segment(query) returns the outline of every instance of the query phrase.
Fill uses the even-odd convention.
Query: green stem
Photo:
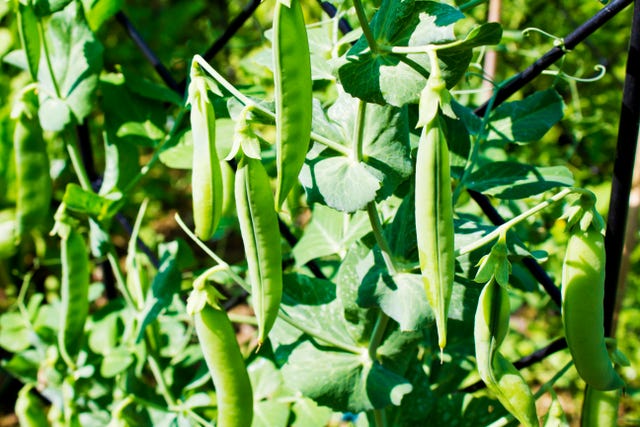
[[[573,360],[568,361],[562,369],[555,374],[552,378],[539,388],[533,396],[536,401],[545,393],[550,390],[553,385],[573,366]]]
[[[373,411],[375,422],[375,426],[378,427],[387,427],[387,424],[386,413],[383,407],[382,409],[374,409]]]
[[[358,100],[357,112],[357,116],[355,125],[354,129],[352,151],[352,157],[354,161],[359,163],[363,157],[363,141],[365,125],[366,113],[366,101]]]
[[[176,401],[171,394],[165,380],[159,365],[154,355],[148,353],[147,357],[148,363],[154,378],[158,386],[160,393],[163,397],[168,406],[171,408],[178,406]]]
[[[212,67],[201,57],[197,55],[193,59],[222,86],[233,96],[244,105],[255,109],[275,122],[275,113],[267,109],[246,96],[239,91]],[[335,151],[347,156],[350,154],[347,147],[326,138],[325,137],[314,132],[311,132],[311,139]]]
[[[47,40],[44,30],[44,26],[42,22],[38,19],[38,27],[43,48],[45,58],[47,66],[50,76],[57,98],[62,99],[61,93],[56,78],[53,71],[53,67],[51,62]]]
[[[459,6],[459,11],[464,12],[475,7],[488,1],[489,0],[471,0]]]
[[[209,248],[188,228],[179,215],[176,212],[175,219],[178,224],[187,235],[208,255],[215,260],[217,264],[223,268],[236,283],[240,286],[245,289],[250,289],[250,287],[245,280],[241,278],[238,274],[233,271],[230,265],[221,258],[213,251]]]
[[[362,4],[360,0],[353,0],[354,7],[361,27],[364,35],[372,52],[375,53],[379,51],[378,45],[374,37]]]
[[[78,180],[80,184],[83,189],[89,191],[93,191],[89,177],[83,163],[75,138],[71,138],[65,135],[63,138],[66,147],[74,170],[77,176]]]
[[[367,211],[370,223],[377,243],[380,248],[385,264],[390,275],[396,275],[397,271],[393,262],[391,250],[382,232],[382,225],[374,202],[369,202],[367,205]]]
[[[371,360],[377,360],[377,350],[381,343],[387,328],[390,318],[381,310],[376,321],[368,349],[369,356]]]
[[[257,320],[254,316],[245,315],[241,315],[236,313],[227,313],[227,314],[229,318],[232,323],[238,323],[252,325],[256,326],[258,325]]]
[[[115,275],[116,281],[116,285],[118,289],[123,296],[127,305],[137,311],[138,308],[133,299],[126,285],[126,279],[120,267],[119,261],[117,256],[113,247],[111,247],[107,253],[107,258]]]
[[[565,188],[550,198],[533,207],[499,226],[489,233],[480,239],[456,251],[456,257],[466,254],[475,250],[494,240],[511,228],[531,216],[559,201],[568,195],[572,193],[580,192],[580,189],[574,188]]]

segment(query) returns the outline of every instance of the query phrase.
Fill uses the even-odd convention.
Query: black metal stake
[[[631,28],[631,35],[628,53],[625,82],[624,86],[613,175],[605,240],[605,245],[607,256],[605,283],[605,297],[604,301],[605,315],[605,330],[608,335],[613,335],[613,322],[618,281],[625,237],[625,230],[629,207],[629,197],[631,188],[634,162],[638,137],[640,114],[640,1],[636,0]]]

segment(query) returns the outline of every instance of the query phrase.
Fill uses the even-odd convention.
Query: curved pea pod
[[[509,304],[509,297],[507,291],[492,278],[484,287],[481,292],[475,317],[474,333],[476,357],[478,369],[481,378],[486,385],[488,390],[492,392],[503,406],[524,426],[539,426],[535,407],[535,401],[530,389],[519,371],[499,352],[499,348],[506,336],[508,331],[510,309]]]
[[[437,116],[423,128],[417,151],[415,187],[415,209],[417,242],[419,254],[420,267],[428,301],[435,315],[440,349],[446,346],[446,326],[454,276],[455,261],[454,254],[454,236],[453,213],[449,163],[449,153],[446,139],[439,118]]]
[[[604,292],[605,259],[604,238],[600,232],[590,228],[586,231],[578,231],[571,235],[568,242],[562,270],[562,317],[566,340],[578,374],[590,386],[599,390],[612,390],[620,388],[625,384],[614,368],[606,347],[604,332],[604,310],[603,306]]]
[[[17,197],[16,202],[17,226],[17,236],[20,238],[43,223],[49,214],[52,191],[52,184],[49,169],[49,162],[45,143],[42,137],[42,133],[36,112],[32,110],[29,100],[23,103],[23,109],[18,113],[13,136],[16,176]]]
[[[213,236],[222,214],[223,192],[222,176],[219,159],[216,151],[215,130],[215,112],[207,94],[207,85],[204,77],[199,74],[199,66],[194,63],[192,70],[192,78],[189,88],[189,102],[191,106],[190,119],[191,123],[193,144],[192,183],[193,212],[196,235],[202,240],[208,240]]]
[[[581,427],[614,427],[618,425],[618,409],[621,392],[621,389],[608,390],[604,391],[595,389],[592,387],[586,386],[580,423]]]
[[[58,341],[60,349],[66,356],[73,356],[77,354],[81,347],[84,334],[84,327],[89,311],[89,298],[88,294],[90,270],[87,246],[81,234],[71,226],[65,228],[61,236],[62,277],[60,295],[61,300],[60,315],[60,322],[58,334]]]
[[[309,147],[312,118],[312,80],[308,39],[303,14],[299,0],[277,0],[274,13],[273,37],[274,77],[276,114],[276,154],[277,158],[276,209],[279,209],[297,180]]]
[[[33,387],[30,385],[26,385],[19,391],[15,406],[15,412],[19,422],[19,425],[23,427],[46,427],[50,425],[46,413],[44,406],[38,398],[30,392]]]
[[[234,330],[226,313],[207,304],[195,314],[195,328],[201,348],[215,387],[218,409],[218,427],[251,427],[253,412],[253,395],[251,385],[241,352],[237,343]]]
[[[282,295],[282,264],[281,241],[276,213],[274,207],[274,201],[267,173],[260,160],[244,156],[241,160],[236,172],[235,187],[236,208],[248,266],[249,277],[251,285],[252,301],[258,324],[258,342],[262,343],[276,320]]]

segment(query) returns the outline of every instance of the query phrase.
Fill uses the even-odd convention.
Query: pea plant
[[[11,106],[2,111],[0,181],[0,280],[17,286],[1,316],[2,369],[20,383],[14,409],[20,425],[100,426],[175,425],[264,426],[567,425],[567,417],[556,394],[570,381],[583,404],[572,416],[586,426],[615,425],[625,380],[619,368],[629,363],[605,328],[609,315],[605,311],[605,226],[592,192],[577,185],[567,164],[523,160],[522,150],[539,141],[564,118],[565,102],[554,86],[566,73],[545,87],[505,102],[516,78],[499,82],[482,73],[482,56],[503,41],[502,25],[477,18],[478,0],[460,5],[434,1],[339,1],[329,8],[332,17],[320,19],[311,2],[274,0],[261,7],[272,22],[253,58],[253,84],[237,83],[205,55],[190,54],[186,82],[163,85],[125,67],[104,69],[105,48],[97,34],[113,17],[126,23],[121,2],[102,0],[12,0],[4,13],[17,37],[3,61],[11,70]],[[536,341],[514,326],[515,310],[528,304],[547,316],[548,335]],[[172,235],[162,236],[149,224],[166,206],[153,199],[172,200]],[[522,368],[554,354],[561,356],[534,373]],[[165,195],[178,192],[184,176],[191,181],[186,197]],[[539,265],[557,258],[555,278]],[[150,183],[164,178],[165,187],[155,192]],[[482,80],[492,84],[490,92],[479,90]],[[94,149],[105,167],[93,165]],[[154,60],[164,79],[168,71]]]

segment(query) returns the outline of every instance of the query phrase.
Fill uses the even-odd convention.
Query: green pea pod
[[[70,361],[70,356],[76,355],[81,348],[83,336],[84,326],[89,310],[89,299],[88,295],[89,281],[89,262],[86,244],[81,234],[72,227],[64,227],[65,231],[61,233],[61,252],[62,266],[60,322],[58,337],[59,346],[64,358]]]
[[[276,209],[279,209],[297,180],[309,147],[312,117],[312,80],[308,39],[303,15],[299,0],[277,0],[274,13],[273,34],[274,77],[276,114],[276,154],[277,158]]]
[[[446,325],[454,276],[454,234],[452,198],[449,165],[449,153],[446,139],[442,129],[440,120],[437,116],[423,128],[417,151],[415,189],[416,230],[420,267],[428,301],[435,315],[440,349],[446,346]]]
[[[207,365],[215,387],[218,409],[218,416],[217,427],[251,427],[253,412],[253,393],[243,358],[236,340],[235,333],[226,312],[214,308],[206,303],[203,308],[195,314],[195,328],[203,353]]]
[[[24,4],[18,1],[17,19],[20,38],[27,62],[29,72],[33,81],[37,81],[38,67],[40,58],[41,48],[40,36],[38,30],[38,19],[31,4]]]
[[[32,392],[31,394],[32,385],[26,385],[19,391],[15,406],[15,412],[19,422],[19,425],[23,427],[46,427],[50,425],[46,413],[44,406],[40,400]]]
[[[503,406],[524,426],[539,426],[535,406],[535,401],[530,389],[517,369],[499,352],[499,348],[506,336],[508,330],[510,310],[508,293],[505,288],[501,286],[492,278],[484,287],[481,292],[475,317],[474,333],[476,357],[478,369],[481,378],[486,385],[488,390],[492,392]]]
[[[562,274],[562,317],[566,340],[578,374],[590,386],[599,390],[614,390],[622,387],[624,383],[613,367],[606,346],[604,334],[604,311],[603,313],[605,261],[604,237],[600,232],[591,228],[586,231],[579,230],[571,235],[567,245]]]
[[[248,265],[248,269],[252,292],[252,301],[258,324],[258,342],[262,343],[276,320],[282,295],[282,267],[281,238],[268,175],[260,160],[244,156],[241,160],[236,172],[235,189],[236,207]]]
[[[31,92],[26,94],[18,113],[13,137],[16,173],[17,198],[16,202],[17,224],[17,234],[19,238],[42,224],[49,214],[52,190],[52,184],[49,172],[49,163],[45,143],[42,137],[42,132],[34,106],[36,101],[25,98],[36,95]]]
[[[191,123],[193,144],[192,185],[193,211],[196,235],[203,240],[207,240],[211,238],[215,231],[222,213],[223,190],[221,169],[216,149],[215,134],[215,114],[213,106],[209,99],[207,92],[207,84],[205,78],[202,74],[198,65],[194,63],[191,74],[191,81],[189,87],[189,102],[191,106],[190,119]]]
[[[621,389],[608,390],[604,391],[595,389],[592,387],[587,386],[585,392],[581,417],[581,427],[614,427],[618,425],[618,409],[621,392]]]

